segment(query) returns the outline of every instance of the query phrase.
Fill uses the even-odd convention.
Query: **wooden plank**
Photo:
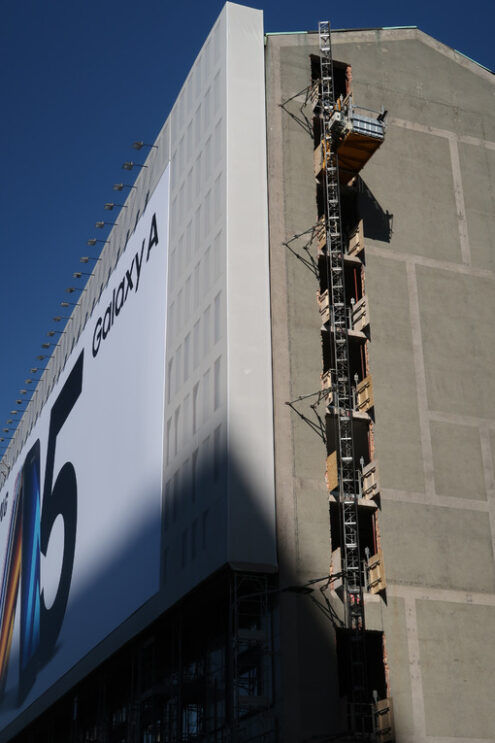
[[[338,473],[337,452],[335,451],[327,456],[326,461],[325,481],[328,490],[331,491],[335,490],[338,486]]]

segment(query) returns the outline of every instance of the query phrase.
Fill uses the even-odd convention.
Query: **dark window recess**
[[[375,690],[378,692],[378,699],[386,699],[387,693],[384,660],[383,633],[376,631],[367,631],[366,643],[368,666],[368,686],[372,691]]]
[[[325,210],[324,189],[322,181],[318,181],[317,184],[316,193],[317,213],[319,218],[325,214]]]
[[[329,506],[330,514],[331,547],[333,551],[341,547],[342,542],[341,529],[341,521],[339,504],[335,502],[330,502]]]
[[[373,692],[376,691],[380,700],[386,698],[386,687],[385,670],[383,656],[383,633],[376,631],[366,631],[364,638],[367,670],[366,689],[369,702],[373,701]],[[352,650],[353,634],[348,630],[338,628],[336,633],[337,643],[337,655],[339,682],[339,692],[341,696],[351,696],[351,656]]]
[[[320,77],[320,59],[319,55],[312,54],[310,55],[311,73],[311,82],[317,81]]]
[[[366,363],[364,343],[358,341],[349,343],[349,361],[350,375],[354,385],[356,374],[358,382],[362,381],[366,375]]]
[[[377,552],[376,541],[375,516],[375,509],[368,507],[361,507],[359,510],[359,538],[360,556],[363,561],[368,560],[367,555],[373,555]]]
[[[362,285],[361,272],[360,268],[354,265],[345,265],[345,290],[347,307],[351,305],[353,299],[356,303],[362,296]]]
[[[368,549],[370,555],[376,554],[375,517],[375,510],[368,507],[359,507],[359,538],[360,556],[363,561],[367,559],[366,555]],[[340,509],[338,502],[329,502],[330,518],[331,540],[332,551],[342,546],[342,533]]]
[[[333,346],[332,348],[330,333],[326,330],[322,330],[321,333],[322,353],[323,363],[323,367],[322,371],[325,372],[332,368],[336,366],[333,362]]]
[[[361,458],[365,466],[370,462],[369,449],[369,422],[366,420],[354,419],[352,423],[353,431],[354,453],[354,458],[356,470],[361,468]],[[326,415],[326,422],[327,455],[337,450],[337,427],[335,415]]]
[[[326,256],[319,256],[318,261],[318,266],[320,285],[320,292],[322,293],[328,288],[329,284],[329,267],[327,263],[328,259]]]
[[[340,198],[341,216],[342,232],[344,240],[347,240],[349,236],[354,230],[359,220],[358,196],[358,192],[356,188],[341,185],[340,190]]]
[[[361,459],[365,467],[370,461],[369,425],[367,421],[354,421],[353,427],[354,445],[354,450],[355,462],[357,463],[357,467],[361,468]]]
[[[349,369],[351,381],[354,385],[356,376],[359,383],[367,374],[365,351],[363,340],[350,337],[349,342]],[[322,373],[326,372],[330,369],[335,369],[334,355],[331,335],[327,329],[322,329],[320,333],[321,337],[322,361]]]
[[[346,78],[346,71],[349,66],[345,63],[337,62],[334,61],[333,65],[334,91],[335,99],[338,99],[341,95],[344,99],[348,93],[347,89]]]
[[[313,121],[313,126],[314,148],[315,148],[320,144],[322,136],[322,124],[320,116],[314,116]]]
[[[346,89],[346,76],[349,77],[348,69],[351,66],[344,62],[334,61],[333,64],[334,92],[336,99],[342,95],[345,98],[347,94]],[[320,68],[320,59],[319,55],[310,54],[311,72],[311,83],[319,79],[321,75]]]

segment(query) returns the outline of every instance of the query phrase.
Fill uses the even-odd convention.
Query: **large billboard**
[[[166,304],[169,203],[169,171],[167,167],[116,266],[0,493],[0,730],[6,726],[133,613],[159,591],[166,316]]]

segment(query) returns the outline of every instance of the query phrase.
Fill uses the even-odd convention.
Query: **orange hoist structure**
[[[332,144],[338,155],[339,171],[339,179],[341,184],[348,185],[352,180],[362,169],[384,140],[386,111],[376,112],[354,105],[351,93],[344,98],[340,98],[336,101],[330,117],[330,126],[332,134]],[[321,143],[315,151],[315,176],[317,177],[326,166],[330,154],[324,152]]]

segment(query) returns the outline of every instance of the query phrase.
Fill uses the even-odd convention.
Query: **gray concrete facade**
[[[495,410],[492,389],[495,358],[492,323],[495,298],[495,130],[493,74],[416,29],[335,32],[332,36],[334,60],[352,65],[354,103],[371,109],[388,111],[386,140],[361,173],[367,192],[367,204],[361,201],[365,240],[365,288],[371,310],[369,359],[375,394],[374,446],[380,473],[381,501],[377,533],[384,552],[387,585],[386,597],[366,596],[367,628],[384,632],[387,691],[393,699],[397,743],[477,743],[495,741],[493,655],[495,620]],[[327,494],[324,481],[325,449],[317,435],[284,404],[319,388],[321,353],[315,277],[283,244],[312,226],[317,218],[313,169],[313,141],[301,124],[306,88],[310,82],[310,55],[319,53],[316,33],[267,36],[266,61],[268,156],[277,522],[281,577],[300,583],[327,573],[332,559]],[[282,696],[284,700],[284,740],[304,740],[307,736],[340,730],[333,623],[298,596],[281,602]],[[311,627],[324,643],[312,653],[303,632]],[[334,592],[328,598],[338,616],[340,600]],[[380,220],[392,224],[391,234],[380,234]]]

